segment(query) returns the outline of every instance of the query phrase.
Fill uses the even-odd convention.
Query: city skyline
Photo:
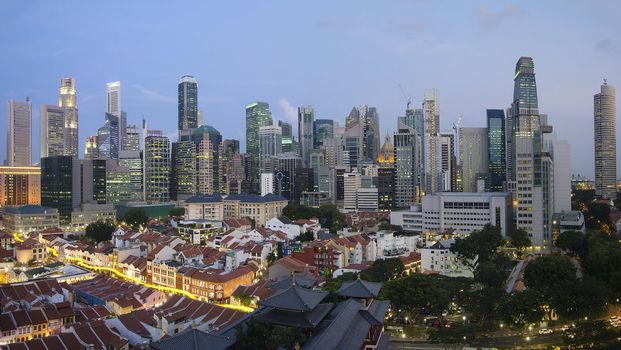
[[[178,10],[164,6],[146,11],[144,21],[132,22],[131,12],[140,8],[140,4],[115,4],[126,10],[112,36],[103,43],[124,54],[122,60],[110,61],[110,55],[81,39],[95,31],[100,17],[91,18],[92,24],[84,23],[80,15],[86,9],[78,7],[72,10],[81,29],[78,33],[79,45],[71,46],[62,35],[51,40],[45,30],[52,22],[41,18],[67,9],[61,5],[54,8],[46,4],[22,8],[17,3],[5,5],[24,16],[3,19],[3,26],[11,26],[18,20],[37,23],[35,27],[13,35],[0,34],[12,54],[0,58],[3,65],[14,68],[7,71],[7,79],[0,83],[0,99],[22,101],[28,96],[33,104],[33,161],[38,159],[39,105],[56,103],[59,79],[68,76],[76,78],[77,106],[80,110],[79,153],[83,153],[85,136],[93,135],[103,123],[106,108],[105,83],[121,81],[123,85],[123,108],[128,114],[128,124],[139,124],[143,114],[154,129],[161,129],[173,140],[176,133],[177,105],[177,83],[183,75],[195,75],[199,85],[198,108],[204,112],[204,124],[213,126],[226,138],[238,139],[245,150],[243,123],[245,105],[256,100],[269,102],[274,118],[296,123],[298,106],[311,105],[316,109],[316,119],[334,119],[342,123],[353,106],[364,104],[378,108],[382,137],[396,130],[396,117],[404,114],[406,98],[398,85],[412,98],[414,107],[419,107],[426,88],[437,88],[440,92],[441,130],[448,130],[461,114],[464,127],[484,127],[487,109],[506,109],[511,103],[510,69],[518,56],[532,56],[537,63],[541,112],[547,113],[559,138],[572,140],[572,172],[593,177],[593,163],[578,161],[593,156],[592,93],[606,77],[611,85],[618,85],[621,76],[617,62],[620,52],[618,39],[603,33],[615,32],[618,25],[613,20],[621,10],[615,2],[602,2],[609,10],[597,16],[579,16],[596,8],[585,4],[566,4],[557,17],[541,20],[550,4],[523,3],[498,5],[488,1],[474,5],[454,4],[459,16],[448,14],[437,24],[438,11],[430,11],[433,17],[404,16],[402,7],[381,6],[382,17],[371,18],[376,6],[364,3],[352,9],[336,6],[329,16],[314,8],[271,3],[262,6],[250,5],[237,16],[245,24],[235,29],[226,24],[227,34],[213,38],[214,30],[194,24],[189,47],[193,55],[177,59],[158,49],[152,40],[159,36],[173,52],[180,43],[172,42],[179,29],[153,25],[161,17],[182,18]],[[235,11],[225,5],[214,6],[196,3],[196,14],[205,11],[214,25],[221,24],[214,14]],[[269,40],[265,57],[238,56],[238,49],[255,47],[261,38]],[[308,44],[309,58],[291,63],[295,35]],[[527,35],[538,35],[538,41],[505,47],[518,38],[512,27],[523,23]],[[282,18],[282,23],[267,23],[257,29],[255,15],[264,12]],[[444,5],[422,2],[404,4],[414,14]],[[367,44],[367,54],[353,61],[350,51],[360,40]],[[308,14],[304,19],[286,15],[295,8]],[[6,144],[0,144],[0,162],[6,157]],[[451,52],[458,52],[463,65],[456,65]],[[567,26],[563,33],[548,31],[555,26]],[[143,37],[147,41],[135,48],[129,45]],[[101,8],[102,18],[116,6]],[[45,70],[32,62],[46,60]],[[380,56],[386,61],[382,68],[375,63]],[[1,113],[0,124],[6,125],[6,113]],[[552,48],[544,45],[553,41],[562,44]],[[290,33],[281,33],[283,27],[291,28]]]

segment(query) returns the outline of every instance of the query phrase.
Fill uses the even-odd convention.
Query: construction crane
[[[412,102],[412,98],[407,95],[404,90],[401,84],[399,82],[398,85],[406,101],[407,101],[406,110],[409,110]]]

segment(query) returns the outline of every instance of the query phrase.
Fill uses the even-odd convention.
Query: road
[[[520,347],[525,348],[531,348],[544,347],[548,345],[561,345],[562,343],[561,335],[557,333],[544,335],[535,334],[531,336],[531,340],[527,341],[520,335],[514,335],[490,338],[485,340],[475,340],[470,343],[470,347],[493,348],[502,348],[511,349]],[[395,340],[391,340],[390,347],[391,350],[408,349],[424,350],[443,349],[441,345],[409,340],[393,339]]]

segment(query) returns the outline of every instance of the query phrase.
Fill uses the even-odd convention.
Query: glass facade
[[[505,140],[505,115],[503,109],[488,109],[487,112],[488,154],[488,177],[489,181],[488,186],[489,191],[495,192],[499,192],[503,191],[506,178],[506,163]]]
[[[193,129],[198,127],[197,83],[196,79],[191,76],[183,76],[178,85],[178,130],[184,130]]]

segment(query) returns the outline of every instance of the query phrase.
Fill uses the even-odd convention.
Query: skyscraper
[[[377,161],[379,164],[377,185],[378,193],[378,206],[380,211],[389,211],[393,209],[394,205],[395,168],[394,147],[388,134],[385,137],[384,143],[381,148]]]
[[[510,160],[511,168],[511,181],[507,182],[513,194],[516,206],[515,211],[516,225],[518,229],[524,229],[530,236],[534,249],[539,251],[548,249],[550,243],[551,217],[553,213],[553,191],[552,166],[550,157],[542,152],[543,138],[543,132],[551,132],[551,127],[547,125],[542,125],[538,107],[537,89],[533,61],[531,57],[521,57],[516,64],[514,79],[514,93],[511,114],[510,132],[512,136]]]
[[[268,103],[255,101],[245,106],[246,114],[246,152],[251,158],[251,169],[249,169],[252,175],[251,179],[251,187],[254,191],[258,191],[260,171],[260,161],[259,154],[260,150],[259,137],[259,128],[263,126],[268,126],[273,124],[271,112],[270,112]]]
[[[398,123],[398,129],[394,136],[395,183],[394,188],[395,193],[394,200],[394,204],[396,208],[400,208],[407,207],[418,202],[420,189],[420,183],[418,183],[419,160],[420,156],[420,146],[421,142],[415,130],[401,123]]]
[[[8,100],[7,159],[7,165],[12,166],[30,166],[32,162],[32,105],[28,98],[24,102],[20,102],[12,100]]]
[[[314,148],[318,149],[323,145],[323,141],[334,136],[333,130],[334,126],[334,121],[330,119],[316,119],[313,126],[314,132],[313,130],[314,135],[313,136]]]
[[[605,82],[600,88],[600,93],[594,95],[594,134],[595,156],[595,180],[596,196],[601,198],[616,199],[616,181],[617,177],[616,152],[616,105],[615,88]]]
[[[105,118],[105,124],[98,129],[97,142],[98,154],[102,157],[107,157],[113,159],[118,159],[120,142],[119,135],[119,118],[115,115],[110,113],[106,113]]]
[[[462,127],[460,130],[460,162],[462,173],[462,184],[463,192],[477,192],[477,180],[484,178],[488,171],[487,156],[488,152],[487,147],[488,143],[487,136],[487,128]]]
[[[487,109],[487,139],[488,143],[487,147],[488,153],[488,190],[494,192],[500,192],[504,190],[504,184],[506,180],[506,174],[505,129],[505,117],[503,109]]]
[[[456,191],[457,185],[456,159],[455,148],[455,134],[451,131],[440,132],[439,138],[440,146],[439,144],[440,158],[440,167],[442,178],[441,190],[449,192],[452,191]]]
[[[278,126],[271,125],[269,126],[264,126],[259,128],[260,157],[261,166],[261,173],[266,172],[265,166],[265,162],[269,157],[278,155],[282,153],[282,129]]]
[[[170,162],[170,143],[168,137],[164,136],[161,131],[149,130],[145,138],[144,155],[144,182],[145,202],[152,203],[166,202],[169,200]]]
[[[290,123],[280,120],[278,122],[278,126],[281,127],[282,133],[282,152],[292,152],[294,151],[294,147],[293,143],[294,143],[292,132],[292,127]]]
[[[69,156],[54,156],[50,157],[45,157],[41,159],[41,205],[55,208],[59,211],[60,224],[65,225],[71,222],[71,212],[73,208],[72,184],[73,164],[73,158]]]
[[[298,138],[300,145],[300,155],[303,161],[303,166],[308,167],[309,165],[309,159],[310,151],[314,148],[314,143],[313,139],[315,114],[313,106],[302,106],[298,108]]]
[[[380,146],[380,134],[379,117],[376,107],[361,106],[353,107],[350,113],[346,119],[345,129],[351,141],[357,136],[351,131],[357,131],[358,149],[353,163],[357,164],[358,160],[363,161],[373,161],[377,158]],[[354,145],[350,143],[350,150]]]
[[[97,140],[98,136],[87,136],[86,140],[85,141],[85,147],[84,158],[87,159],[95,159],[99,157],[99,153],[98,142]]]
[[[51,105],[42,105],[40,108],[40,120],[39,124],[40,130],[40,157],[42,158],[51,156],[70,155],[65,153],[65,114],[62,107]]]
[[[424,161],[423,186],[425,194],[431,194],[441,189],[441,176],[438,152],[438,137],[440,125],[439,103],[438,98],[438,91],[434,89],[430,89],[425,92],[425,96],[423,104],[424,128],[423,147]]]
[[[220,191],[221,167],[221,159],[220,154],[222,147],[222,137],[219,131],[213,127],[208,125],[203,125],[193,131],[192,136],[192,140],[196,146],[196,192],[204,194],[212,194]]]
[[[61,82],[59,90],[59,107],[62,108],[64,116],[64,128],[63,132],[64,146],[64,154],[76,157],[78,156],[78,110],[76,100],[76,90],[74,78],[70,77],[61,78]]]
[[[192,76],[182,76],[178,85],[178,130],[183,130],[194,129],[198,127],[198,112],[197,89],[197,80]]]
[[[106,83],[107,95],[107,108],[106,113],[116,117],[116,119],[106,116],[106,124],[110,120],[114,120],[115,128],[116,129],[108,131],[114,132],[116,136],[111,135],[110,140],[116,142],[116,149],[115,149],[117,157],[107,156],[116,160],[118,156],[118,151],[120,151],[124,137],[123,132],[124,131],[123,122],[121,92],[121,81]],[[108,140],[103,141],[107,142]]]

